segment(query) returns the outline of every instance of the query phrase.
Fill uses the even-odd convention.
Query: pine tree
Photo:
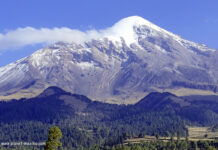
[[[56,126],[52,127],[51,127],[49,131],[48,140],[46,141],[45,150],[57,150],[58,147],[62,146],[62,143],[59,141],[62,136],[62,133],[60,129]]]

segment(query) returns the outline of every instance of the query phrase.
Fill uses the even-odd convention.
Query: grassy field
[[[157,140],[155,136],[145,136],[142,138],[133,138],[125,140],[126,145],[128,143],[136,143],[145,142],[156,141]],[[170,140],[170,137],[159,137],[159,140],[168,141]],[[176,139],[175,137],[174,139]]]

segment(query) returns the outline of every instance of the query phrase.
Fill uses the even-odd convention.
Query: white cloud
[[[36,44],[45,43],[47,44],[52,43],[59,41],[71,42],[80,43],[91,40],[92,39],[97,39],[105,37],[109,37],[110,39],[115,41],[120,40],[120,36],[125,37],[127,44],[129,44],[134,41],[133,25],[140,24],[149,24],[149,22],[140,17],[134,16],[132,17],[124,18],[113,26],[109,28],[102,30],[93,30],[85,31],[85,32],[65,27],[59,28],[51,28],[53,29],[45,28],[37,29],[32,27],[18,28],[15,30],[9,31],[5,33],[0,33],[0,50],[17,49],[28,45],[32,45]]]
[[[0,34],[0,50],[13,49],[19,48],[27,45],[31,45],[41,43],[52,43],[58,41],[64,41],[69,42],[73,41],[78,42],[82,42],[85,38],[85,33],[78,30],[74,30],[67,28],[56,28],[50,29],[46,28],[36,29],[31,27],[27,27],[25,28],[19,28],[15,30],[7,32],[6,34]]]

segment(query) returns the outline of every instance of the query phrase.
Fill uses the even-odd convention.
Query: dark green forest
[[[137,149],[152,149],[150,147],[166,149],[166,146],[173,145],[178,147],[182,145],[188,146],[194,143],[183,141],[171,143],[161,142],[152,142],[135,145],[117,146],[123,143],[125,139],[139,137],[145,135],[153,135],[164,136],[175,135],[183,137],[188,137],[187,125],[210,126],[214,125],[218,123],[218,99],[215,97],[207,101],[203,98],[196,99],[195,97],[178,97],[170,93],[152,93],[147,96],[137,103],[133,105],[122,105],[110,104],[93,101],[84,96],[68,93],[56,87],[51,87],[35,98],[28,99],[14,100],[7,102],[0,102],[0,143],[9,142],[17,142],[21,141],[28,142],[43,142],[47,141],[49,128],[53,126],[58,126],[61,130],[63,135],[61,141],[63,145],[62,149],[104,149],[108,148],[115,149],[134,149],[134,147],[140,147]],[[43,149],[43,146],[38,146],[28,147],[16,146],[15,148],[26,149],[24,148],[35,149]],[[12,146],[5,146],[0,149],[9,148],[13,148]],[[215,143],[207,143],[213,147]],[[54,92],[47,92],[52,90]]]

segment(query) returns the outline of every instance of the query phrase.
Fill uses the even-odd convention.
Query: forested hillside
[[[46,141],[49,128],[55,125],[59,126],[63,134],[63,138],[61,139],[64,148],[68,149],[72,148],[93,147],[97,145],[106,146],[112,146],[123,142],[126,138],[139,137],[143,135],[158,135],[162,136],[177,135],[184,137],[188,136],[186,125],[212,125],[218,123],[218,110],[216,109],[218,106],[217,100],[210,100],[210,103],[205,104],[206,100],[199,100],[199,101],[190,98],[178,97],[170,93],[152,93],[147,96],[137,103],[133,105],[122,105],[110,104],[92,101],[88,98],[84,96],[68,93],[57,87],[50,87],[38,96],[34,98],[28,99],[14,100],[6,102],[0,102],[0,142],[14,142],[21,141],[32,142],[30,141],[39,142]]]

